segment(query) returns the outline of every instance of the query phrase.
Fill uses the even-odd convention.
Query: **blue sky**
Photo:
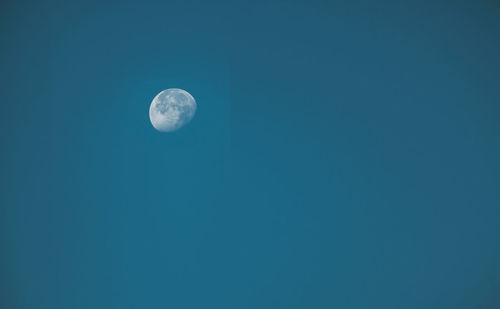
[[[376,2],[278,1],[231,2],[165,1],[127,1],[120,2],[46,1],[9,1],[0,6],[0,83],[4,101],[0,106],[0,253],[0,308],[24,308],[498,308],[500,237],[500,184],[499,57],[500,6],[491,1]],[[198,111],[189,126],[170,134],[156,132],[148,120],[149,104],[157,93],[166,88],[183,88],[197,99]]]

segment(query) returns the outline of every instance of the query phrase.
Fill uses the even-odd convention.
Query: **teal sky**
[[[37,1],[3,1],[0,10],[0,308],[37,309],[139,308],[214,309],[276,308],[489,309],[500,308],[500,57],[500,6],[493,1],[285,1]],[[148,108],[155,95],[166,88],[182,88],[194,95],[199,108],[191,123],[175,133],[159,133],[149,123]]]

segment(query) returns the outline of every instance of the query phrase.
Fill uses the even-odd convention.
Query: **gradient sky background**
[[[200,309],[291,308],[370,308],[393,309],[500,308],[500,5],[495,1],[242,1],[10,1],[0,6],[0,307],[24,309],[153,308]],[[190,125],[172,134],[159,133],[149,124],[149,103],[160,90],[174,87],[187,89],[197,100],[198,111]]]

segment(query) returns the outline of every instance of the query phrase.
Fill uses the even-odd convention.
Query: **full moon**
[[[192,95],[186,91],[181,89],[171,88],[162,91],[154,98],[150,106],[149,113],[150,121],[155,129],[162,132],[169,132],[176,131],[190,122],[196,112],[197,106],[196,102]]]

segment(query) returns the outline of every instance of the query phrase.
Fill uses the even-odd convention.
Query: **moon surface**
[[[149,115],[151,123],[156,130],[163,132],[172,132],[177,130],[189,123],[194,116],[197,108],[197,105],[195,100],[191,94],[184,90],[175,88],[171,88],[162,91],[154,98],[150,106]]]

